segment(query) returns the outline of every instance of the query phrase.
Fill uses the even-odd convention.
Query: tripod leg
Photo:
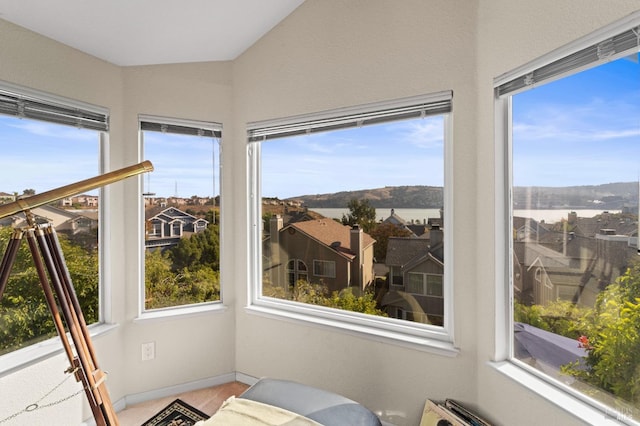
[[[118,426],[118,421],[108,396],[108,392],[103,382],[104,374],[96,368],[90,356],[85,338],[85,333],[81,329],[81,325],[73,307],[69,302],[67,294],[60,280],[60,273],[50,251],[42,229],[37,229],[36,240],[41,255],[48,272],[50,280],[68,328],[76,350],[78,363],[73,363],[79,368],[82,381],[86,383],[85,392],[98,426]],[[66,334],[62,334],[60,339],[66,339]],[[49,283],[42,282],[43,287]]]
[[[27,233],[27,240],[32,256],[37,274],[43,290],[47,304],[52,315],[57,332],[61,338],[64,349],[72,366],[73,364],[73,360],[74,358],[73,351],[66,337],[65,329],[56,302],[55,298],[49,285],[43,264],[38,252],[37,246],[33,235],[33,231],[29,230]]]
[[[13,265],[24,234],[22,230],[15,230],[9,241],[1,263],[0,264],[0,300],[2,299],[11,271]]]
[[[102,402],[101,408],[105,411],[105,417],[111,420],[109,424],[114,425],[117,421],[106,386],[103,382],[106,377],[103,372],[99,369],[96,355],[82,310],[71,279],[55,229],[51,227],[47,227],[44,231],[44,238],[56,268],[56,272],[71,312],[78,324],[82,337],[86,353],[91,361],[96,382],[99,389]]]
[[[97,369],[97,358],[95,354],[95,350],[92,344],[85,319],[68,270],[61,247],[54,228],[49,227],[44,230],[44,237],[55,265],[57,274],[65,293],[68,302],[73,309],[79,321],[80,327],[85,339],[89,353]]]

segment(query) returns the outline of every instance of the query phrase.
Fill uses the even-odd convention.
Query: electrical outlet
[[[142,355],[142,361],[144,361],[151,360],[155,358],[155,342],[148,342],[146,343],[142,343],[141,351]]]

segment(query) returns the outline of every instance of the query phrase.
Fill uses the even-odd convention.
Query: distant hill
[[[399,186],[397,187],[389,187],[352,191],[346,191],[330,194],[305,195],[294,197],[287,199],[303,202],[306,207],[313,208],[345,208],[351,199],[368,199],[372,206],[378,208],[440,208],[443,204],[443,194],[442,187],[426,186]]]
[[[633,207],[638,206],[638,182],[625,182],[623,183],[611,183],[599,185],[574,186],[566,187],[515,187],[513,195],[516,208],[548,209],[561,208],[619,210],[625,207]]]
[[[624,182],[585,186],[555,187],[515,187],[513,192],[515,208],[535,208],[544,209],[563,208],[617,210],[627,207],[633,207],[638,205],[638,182]],[[443,204],[443,187],[427,186],[389,186],[380,188],[311,195],[303,195],[289,198],[288,201],[298,201],[310,208],[345,208],[351,199],[368,199],[371,205],[376,208],[440,208]]]

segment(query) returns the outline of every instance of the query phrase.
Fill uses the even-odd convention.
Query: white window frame
[[[30,101],[43,102],[53,107],[49,111],[45,109],[39,112],[35,108],[32,115],[28,112],[24,115],[30,119],[38,119],[38,114],[42,114],[42,119],[61,125],[70,124],[68,120],[81,111],[90,112],[85,120],[78,115],[77,126],[98,131],[98,155],[99,173],[104,173],[109,170],[109,135],[108,131],[110,112],[107,108],[56,95],[7,82],[0,81],[0,94],[4,93],[22,100],[27,108]],[[111,258],[105,247],[106,239],[102,236],[110,234],[110,224],[108,215],[110,198],[109,186],[98,189],[100,198],[98,235],[99,247],[99,294],[98,299],[99,319],[97,323],[89,325],[88,329],[92,338],[108,332],[118,326],[113,324],[112,309],[111,269]],[[57,336],[36,343],[0,356],[0,375],[9,374],[44,358],[64,352],[61,339]],[[56,108],[69,109],[70,114],[61,114]]]
[[[145,226],[144,199],[140,195],[137,208],[139,216],[137,221],[138,227],[138,274],[139,278],[138,293],[138,315],[135,321],[143,321],[183,315],[188,315],[214,311],[221,312],[226,311],[224,284],[223,263],[224,232],[220,229],[219,239],[220,249],[220,257],[219,261],[220,267],[220,300],[195,304],[174,306],[165,308],[147,310],[145,306]],[[143,114],[138,114],[138,161],[142,161],[144,157],[144,138],[141,123],[175,126],[193,129],[200,129],[211,132],[219,141],[219,162],[217,166],[219,173],[218,183],[220,191],[220,221],[223,222],[223,179],[222,175],[223,151],[222,124],[218,123]],[[143,176],[138,176],[138,193],[143,194]]]
[[[454,341],[453,280],[453,237],[455,230],[453,225],[453,135],[452,114],[453,92],[445,91],[432,94],[296,116],[280,119],[248,123],[248,143],[247,148],[249,191],[249,221],[250,237],[248,274],[249,272],[248,312],[273,318],[300,321],[322,327],[327,327],[362,336],[447,356],[455,356],[459,353]],[[325,119],[337,124],[332,128],[340,128],[360,124],[352,120],[354,116],[363,117],[367,120],[379,120],[383,111],[412,111],[404,118],[415,117],[415,112],[443,117],[444,135],[444,222],[450,224],[444,236],[445,263],[444,306],[445,317],[444,326],[440,327],[427,324],[340,310],[286,300],[263,297],[261,285],[262,269],[261,236],[262,232],[261,209],[261,145],[253,141],[263,141],[271,137],[276,138],[312,132],[323,126]],[[279,129],[275,136],[264,129]],[[435,108],[446,108],[445,112]]]
[[[607,425],[640,425],[621,412],[573,389],[516,359],[513,354],[513,274],[511,262],[512,244],[511,181],[512,171],[512,107],[511,96],[528,88],[528,84],[535,86],[536,71],[571,55],[578,55],[590,47],[600,45],[607,45],[609,40],[621,33],[631,30],[640,34],[640,12],[636,12],[622,19],[494,79],[495,100],[494,105],[495,165],[495,224],[496,236],[494,249],[495,253],[496,285],[495,301],[496,311],[494,326],[496,338],[493,367],[498,371],[554,404],[589,424]],[[517,88],[503,95],[500,88],[521,78],[525,83],[525,87]],[[627,51],[618,53],[604,52],[599,63],[615,60],[628,55]],[[559,79],[577,72],[586,67],[580,67],[545,79],[544,83]]]

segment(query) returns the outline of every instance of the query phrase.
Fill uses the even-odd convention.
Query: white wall
[[[453,358],[386,344],[338,332],[256,316],[241,309],[246,297],[246,288],[238,285],[236,369],[249,375],[283,377],[334,390],[355,399],[399,424],[417,424],[426,398],[448,396],[471,402],[475,400],[476,318],[475,247],[467,242],[475,231],[474,211],[476,199],[474,192],[476,102],[474,72],[476,65],[476,3],[465,0],[419,0],[398,2],[361,0],[343,1],[306,1],[293,14],[234,62],[235,125],[239,136],[248,122],[449,90],[453,90],[454,175],[455,265],[455,335],[460,354]],[[234,208],[243,217],[234,225],[239,242],[247,239],[246,202],[245,198],[235,200]],[[246,247],[237,246],[237,282],[246,282]],[[245,165],[238,160],[234,165],[234,181],[246,182]],[[239,139],[234,147],[234,157],[246,157],[243,141]]]
[[[477,178],[475,188],[479,201],[475,207],[476,232],[474,238],[477,256],[477,269],[474,282],[478,287],[478,299],[477,328],[478,350],[477,369],[478,373],[477,392],[478,405],[503,425],[556,425],[560,426],[584,424],[544,398],[525,389],[490,366],[487,362],[494,358],[495,348],[495,336],[493,321],[497,312],[495,298],[495,285],[501,271],[496,271],[494,244],[496,231],[494,216],[495,204],[493,84],[494,78],[625,16],[640,8],[638,0],[539,0],[535,1],[515,0],[480,0],[478,14],[478,46],[477,83],[478,97],[476,107],[478,126],[476,139],[477,147]]]
[[[122,236],[126,242],[125,249],[126,282],[133,284],[124,287],[124,333],[123,349],[128,362],[126,366],[126,395],[222,375],[234,371],[234,308],[220,312],[207,312],[193,315],[134,321],[138,313],[138,264],[134,261],[138,255],[138,232],[128,232]],[[137,136],[138,114],[154,115],[175,118],[228,123],[231,118],[231,63],[221,62],[132,67],[123,69],[125,101],[125,157],[137,163],[138,143]],[[151,361],[141,361],[141,342],[156,341],[156,358]],[[232,283],[224,271],[233,269],[233,259],[222,252],[222,284]],[[139,228],[140,222],[136,213],[128,209],[124,219],[127,229]],[[139,198],[134,186],[125,195],[127,205],[135,205]],[[225,286],[225,302],[233,301],[233,284]],[[233,133],[224,126],[223,131],[223,144],[232,139]],[[226,242],[228,234],[225,227],[226,216],[223,216],[221,239]]]
[[[101,367],[109,372],[108,386],[113,399],[238,371],[249,375],[287,378],[331,389],[358,400],[397,424],[416,425],[426,398],[452,397],[475,405],[498,425],[581,424],[561,409],[496,372],[488,363],[493,357],[495,304],[494,199],[493,78],[639,8],[638,0],[402,0],[307,0],[299,9],[234,62],[119,68],[0,20],[0,79],[111,108],[110,156],[111,169],[138,162],[136,122],[138,113],[223,122],[223,213],[222,236],[225,246],[222,261],[227,311],[157,320],[134,321],[138,308],[138,274],[136,236],[139,230],[135,180],[113,184],[108,247],[113,267],[109,277],[113,295],[108,316],[120,327],[95,339]],[[427,93],[453,89],[454,114],[455,338],[461,354],[451,358],[296,323],[258,316],[245,312],[248,256],[245,123]],[[24,407],[29,398],[4,398],[14,390],[34,399],[61,379],[66,363],[61,354],[10,374],[0,372],[0,419]],[[63,419],[64,424],[74,424],[90,415],[77,397],[48,412],[34,413],[28,424],[54,424],[51,419]],[[141,342],[152,340],[157,342],[157,359],[146,363],[139,362]],[[175,338],[193,348],[188,352],[171,348]]]
[[[120,68],[0,20],[0,80],[109,108],[111,113],[109,155],[110,168],[115,169],[139,162],[137,123],[138,113],[225,123],[231,118],[231,63],[213,63]],[[134,320],[138,316],[139,267],[138,236],[141,232],[138,206],[137,183],[136,178],[110,185],[111,202],[108,214],[110,230],[105,236],[111,266],[108,276],[111,294],[106,315],[109,321],[118,325],[114,330],[93,339],[101,369],[109,373],[107,382],[112,401],[121,406],[127,396],[225,375],[235,371],[234,307],[222,311],[170,317],[170,319]],[[63,373],[68,363],[62,354],[12,373],[0,372],[0,420],[22,409],[48,391],[65,377]],[[91,415],[83,394],[52,408],[23,415],[5,423],[9,426],[27,424],[65,425],[78,424]],[[141,342],[156,342],[156,358],[151,361],[141,362]],[[67,396],[74,388],[72,380],[49,397],[46,402]],[[226,270],[233,269],[233,257],[223,255],[222,262]],[[224,296],[233,304],[233,284],[228,284]],[[9,397],[13,390],[20,393],[20,398]],[[231,141],[233,133],[230,127],[225,133]],[[227,238],[228,232],[223,228],[222,239]],[[61,169],[73,166],[61,164]]]

